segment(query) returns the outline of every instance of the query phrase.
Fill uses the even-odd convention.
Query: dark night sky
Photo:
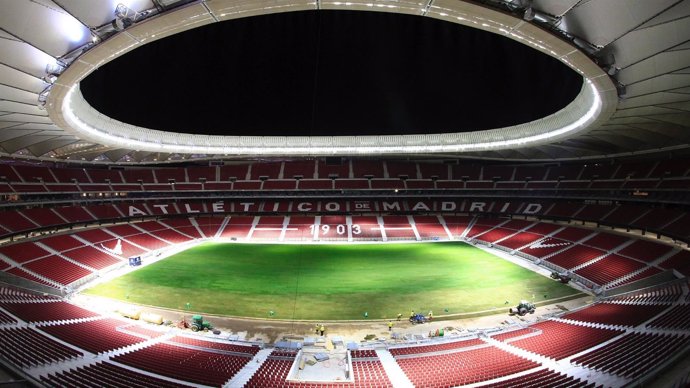
[[[81,83],[84,96],[99,111],[127,123],[157,129],[191,133],[234,135],[345,135],[454,132],[487,129],[527,122],[555,112],[563,107],[577,95],[582,83],[581,77],[554,59],[513,41],[493,34],[429,18],[373,12],[325,11],[305,11],[246,18],[209,25],[148,44],[100,68]]]

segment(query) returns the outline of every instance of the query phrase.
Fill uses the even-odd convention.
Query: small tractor
[[[557,280],[558,280],[562,283],[567,284],[571,279],[571,277],[566,273],[560,273],[555,271],[551,273],[551,278]]]
[[[524,316],[528,313],[532,314],[534,313],[536,309],[535,305],[525,300],[521,300],[517,307],[510,308],[509,312],[512,316],[516,314],[520,316]]]
[[[426,322],[427,320],[427,318],[422,314],[415,314],[409,318],[409,321],[413,324],[421,324]]]
[[[213,327],[211,323],[202,319],[204,318],[200,315],[193,315],[192,318],[192,322],[190,325],[190,327],[193,332],[202,331],[207,331],[213,329]]]

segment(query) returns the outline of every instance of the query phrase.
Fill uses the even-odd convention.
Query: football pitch
[[[346,320],[359,319],[391,319],[399,313],[406,317],[413,311],[426,313],[431,309],[435,316],[481,312],[494,309],[501,313],[522,299],[536,302],[579,295],[578,291],[467,244],[458,242],[439,243],[306,245],[272,244],[205,243],[86,290],[85,294],[97,295],[139,304],[220,315],[282,319]]]

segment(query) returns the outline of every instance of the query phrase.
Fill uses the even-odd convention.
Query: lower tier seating
[[[41,381],[48,387],[64,387],[77,386],[87,388],[115,387],[120,388],[139,387],[146,388],[178,388],[191,387],[188,385],[180,384],[147,375],[107,362],[99,362],[83,367],[79,367],[62,372],[41,377]]]
[[[27,290],[8,285],[2,285],[0,288],[0,302],[18,302],[41,301],[51,300],[58,301],[60,298],[50,295],[40,295]]]
[[[166,376],[204,385],[220,386],[225,384],[230,379],[251,360],[251,357],[222,354],[161,343],[132,352],[124,353],[113,358],[114,361]]]
[[[45,303],[37,302],[9,303],[0,303],[0,308],[2,308],[26,322],[44,322],[96,317],[98,314],[68,303],[59,301]]]
[[[507,387],[532,388],[558,387],[581,388],[591,388],[595,387],[595,383],[588,383],[580,379],[576,379],[570,376],[547,369],[543,369],[538,371],[527,374],[515,378],[504,380],[499,382],[478,386],[482,388],[509,388]]]
[[[624,276],[639,270],[645,267],[643,263],[620,256],[615,254],[611,254],[598,261],[576,271],[575,273],[586,278],[599,285],[604,285],[614,281]]]
[[[643,333],[632,333],[591,352],[573,359],[572,362],[590,368],[631,378],[636,378],[641,376],[657,365],[661,364],[675,353],[690,343],[690,336]]]
[[[635,247],[639,240],[584,228],[502,218],[445,215],[441,216],[356,215],[286,216],[259,216],[228,216],[189,218],[174,218],[118,225],[41,238],[31,242],[20,242],[0,247],[0,270],[57,288],[69,286],[104,269],[123,263],[123,259],[148,253],[171,245],[209,236],[246,241],[345,241],[351,238],[356,241],[387,240],[447,239],[449,231],[455,239],[462,237],[468,226],[474,223],[468,235],[505,250],[519,250],[520,255],[544,259],[546,266],[556,266],[572,270],[587,287],[614,288],[652,276],[668,268],[690,271],[688,251],[678,249],[671,251],[669,245],[651,241],[639,242],[646,252],[676,252],[662,263],[652,265],[648,262],[593,247],[588,244],[608,248],[632,242]],[[53,254],[41,247],[48,247],[60,253]],[[121,247],[121,252],[113,253],[115,247]]]
[[[0,325],[4,325],[15,324],[17,321],[13,318],[4,312],[2,311],[0,311]]]
[[[607,301],[615,303],[632,304],[669,304],[678,301],[683,293],[683,287],[677,283],[672,284],[672,285],[648,291],[644,291],[644,290],[610,298]]]
[[[647,325],[650,327],[657,328],[675,329],[684,330],[690,329],[690,305],[686,304],[682,304],[674,307],[670,310]]]
[[[244,387],[249,388],[264,388],[271,387],[294,388],[391,388],[392,385],[378,357],[374,351],[369,351],[364,358],[361,354],[352,353],[352,373],[354,382],[331,382],[325,383],[302,381],[286,381],[297,353],[283,350],[274,350],[262,364]]]
[[[220,342],[201,340],[201,339],[182,336],[176,336],[167,341],[177,344],[182,344],[191,345],[197,347],[220,350],[224,351],[252,356],[256,354],[260,349],[255,346],[250,346],[235,344]]]
[[[650,319],[663,311],[668,306],[662,305],[632,305],[605,303],[600,303],[575,312],[564,315],[560,318],[585,322],[609,324],[612,325],[636,326]]]
[[[602,329],[574,325],[553,321],[546,321],[532,325],[531,328],[541,330],[542,334],[529,337],[511,342],[510,345],[518,347],[525,350],[559,360],[583,351],[598,344],[602,343],[624,332],[622,330]]]
[[[581,245],[575,245],[569,249],[546,258],[546,260],[563,268],[569,269],[585,263],[596,258],[606,254],[606,252],[593,248]]]
[[[110,266],[122,263],[122,260],[116,258],[90,246],[83,246],[83,247],[60,253],[66,257],[95,269],[97,270],[101,270]]]
[[[72,263],[56,255],[52,255],[35,261],[33,261],[23,266],[23,267],[33,272],[65,286],[70,284],[85,277],[93,274],[93,272],[85,268]]]
[[[453,386],[469,384],[505,376],[537,367],[539,364],[492,346],[482,348],[445,354],[403,358],[395,358],[398,364],[413,384],[418,387],[427,386],[454,387]]]
[[[93,353],[98,353],[121,348],[135,344],[144,341],[144,338],[139,337],[117,331],[117,327],[125,325],[125,323],[121,321],[113,319],[101,319],[92,321],[40,327],[41,330],[49,334],[66,342]],[[84,335],[84,333],[89,333],[89,335]]]
[[[389,349],[390,353],[395,356],[414,354],[420,354],[436,352],[442,352],[476,346],[487,346],[487,343],[478,338],[470,339],[471,340],[456,341],[439,344],[416,346],[411,346]]]
[[[83,354],[43,335],[39,332],[31,328],[0,328],[0,354],[2,357],[18,367],[22,367],[27,368],[52,362],[63,361],[81,357]]]

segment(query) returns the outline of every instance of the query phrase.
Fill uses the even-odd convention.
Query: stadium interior
[[[283,387],[292,388],[437,387],[690,387],[690,0],[478,0],[294,0],[130,0],[93,2],[80,0],[14,0],[0,3],[0,385],[11,387]],[[180,296],[178,308],[137,300],[129,289],[123,297],[88,294],[122,275],[142,273],[191,248],[217,242],[228,244],[426,246],[465,244],[570,288],[561,296],[537,295],[531,288],[480,311],[393,305],[399,315],[366,310],[359,318],[286,314],[283,310],[213,315]],[[221,55],[216,42],[226,46],[238,46]],[[209,292],[202,280],[195,293]],[[375,292],[365,298],[388,300]],[[333,298],[327,291],[312,298]]]

